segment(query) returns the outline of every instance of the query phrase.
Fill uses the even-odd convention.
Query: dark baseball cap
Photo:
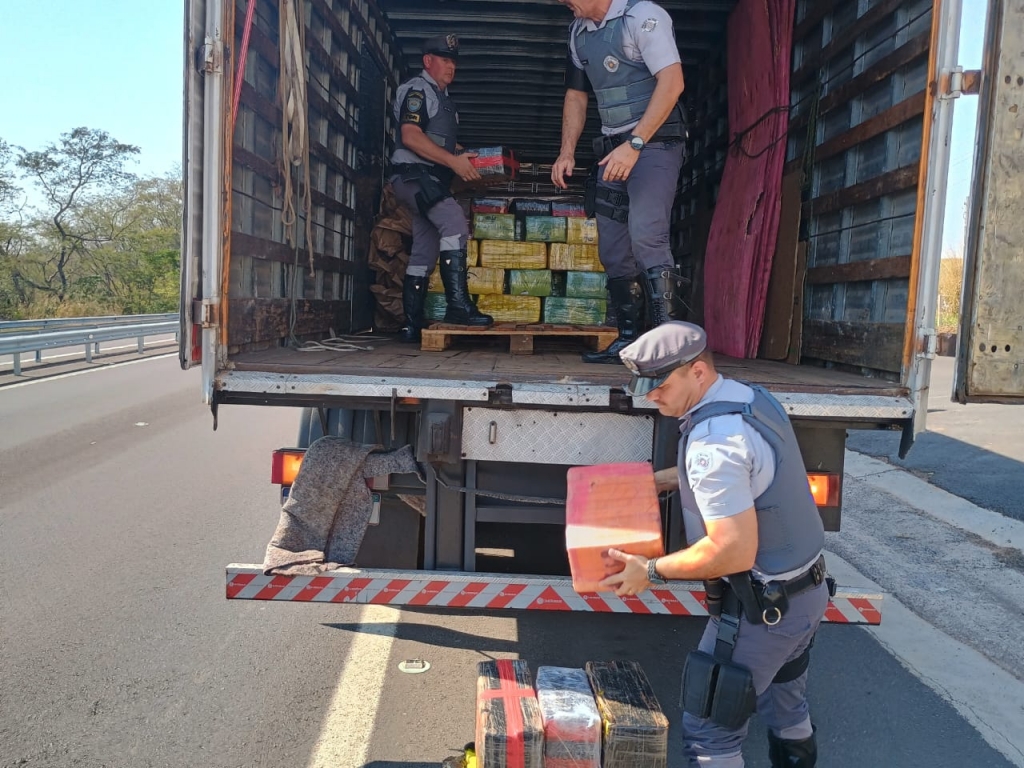
[[[457,60],[459,55],[459,44],[458,37],[454,34],[432,36],[424,41],[422,51],[424,55],[435,55]]]
[[[633,375],[626,392],[635,397],[642,397],[662,384],[674,370],[696,359],[707,347],[706,333],[700,326],[680,321],[672,321],[661,325],[644,334],[620,352],[620,359]]]

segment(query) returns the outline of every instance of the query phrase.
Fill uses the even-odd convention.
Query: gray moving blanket
[[[362,445],[337,437],[323,437],[312,444],[306,452],[288,499],[283,505],[279,524],[267,549],[263,566],[265,574],[300,575],[317,575],[326,570],[353,564],[372,514],[372,496],[365,479],[397,473],[420,473],[410,446],[389,452],[381,452],[380,446]]]

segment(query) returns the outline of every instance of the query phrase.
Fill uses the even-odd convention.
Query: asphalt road
[[[1024,402],[1019,405],[961,404],[951,401],[954,361],[952,357],[938,357],[933,363],[926,432],[919,435],[905,461],[898,458],[900,433],[849,431],[848,448],[887,461],[975,504],[1024,521],[1024,495],[1021,491],[1024,474]]]
[[[695,646],[703,625],[699,620],[539,613],[466,613],[224,600],[224,564],[258,561],[277,521],[276,492],[268,482],[270,450],[293,442],[298,415],[284,409],[222,408],[218,432],[199,400],[198,375],[178,371],[176,359],[164,359],[0,390],[0,767],[146,768],[150,766],[346,768],[432,768],[472,738],[476,661],[499,657],[522,657],[531,663],[579,666],[591,659],[632,658],[643,664],[673,725],[669,766],[679,768],[678,681],[684,654]],[[912,674],[873,633],[856,627],[824,626],[815,648],[810,690],[824,766],[851,768],[877,765],[938,768],[1024,765],[1004,758],[964,719],[936,681]],[[755,724],[745,752],[752,768],[767,767],[762,726]],[[419,676],[398,672],[400,660],[425,658],[432,668]],[[914,641],[932,643],[931,628]]]

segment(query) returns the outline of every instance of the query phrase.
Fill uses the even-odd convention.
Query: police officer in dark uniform
[[[593,209],[598,221],[600,258],[608,276],[608,291],[618,319],[619,336],[606,351],[583,355],[586,362],[618,364],[620,351],[640,335],[645,298],[647,328],[682,317],[682,306],[676,294],[679,280],[670,246],[671,212],[683,159],[685,128],[679,99],[685,85],[670,15],[651,0],[559,0],[573,10],[576,18],[570,28],[561,150],[552,170],[552,183],[563,189],[574,168],[576,147],[585,125],[589,91],[596,93],[603,134],[594,144],[594,154],[600,158]]]
[[[813,637],[827,607],[832,583],[824,568],[824,527],[809,489],[806,472],[792,426],[782,406],[762,388],[723,378],[716,371],[702,328],[685,322],[670,322],[648,332],[621,352],[621,360],[633,374],[629,393],[655,403],[662,415],[681,418],[677,474],[688,548],[651,560],[610,550],[607,563],[609,571],[623,569],[602,582],[620,595],[632,595],[671,579],[705,581],[711,618],[696,652],[687,656],[683,678],[683,735],[687,764],[692,768],[743,768],[741,749],[751,714],[756,710],[767,725],[772,768],[814,768],[818,752],[806,697],[807,666]]]
[[[428,38],[423,45],[423,70],[398,88],[393,110],[399,125],[392,161],[392,183],[396,197],[412,214],[413,246],[403,285],[403,304],[405,324],[400,336],[402,341],[417,342],[424,324],[424,304],[430,274],[438,262],[447,300],[445,322],[461,325],[486,327],[492,324],[493,318],[478,311],[469,293],[467,283],[467,249],[469,226],[464,212],[452,196],[450,187],[455,174],[465,181],[479,180],[480,176],[471,163],[472,153],[459,154],[457,109],[447,90],[454,77],[459,50],[457,37],[451,34]]]

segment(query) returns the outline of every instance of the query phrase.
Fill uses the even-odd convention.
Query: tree
[[[35,246],[21,260],[22,266],[15,270],[13,277],[37,290],[53,295],[60,302],[67,297],[70,283],[69,272],[75,260],[85,255],[89,248],[103,246],[111,233],[101,233],[83,222],[83,208],[105,197],[119,196],[136,178],[124,168],[139,151],[138,147],[116,141],[105,131],[80,127],[61,135],[59,140],[37,151],[29,151],[19,147],[16,164],[26,178],[40,189],[45,207],[33,230]]]

